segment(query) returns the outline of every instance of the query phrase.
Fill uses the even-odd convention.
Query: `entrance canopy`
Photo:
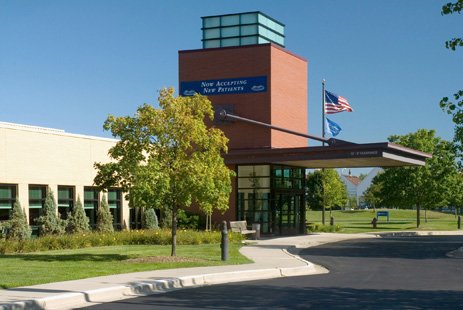
[[[391,143],[384,142],[382,143],[371,143],[365,144],[343,143],[336,144],[329,146],[320,146],[296,148],[279,148],[235,150],[231,150],[224,156],[226,164],[278,164],[302,167],[307,168],[351,168],[374,167],[416,166],[421,166],[425,164],[425,159],[433,157],[429,154]]]

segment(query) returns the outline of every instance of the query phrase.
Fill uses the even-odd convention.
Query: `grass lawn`
[[[334,224],[342,226],[340,232],[347,233],[352,233],[378,231],[422,230],[457,230],[457,219],[456,215],[433,211],[426,211],[427,223],[425,217],[425,211],[421,209],[421,224],[419,230],[416,226],[416,210],[403,210],[393,209],[389,210],[389,222],[387,222],[387,217],[382,216],[378,218],[377,228],[373,229],[371,223],[372,219],[376,216],[376,212],[372,210],[338,211],[331,211],[334,218]],[[306,217],[308,222],[321,224],[322,220],[322,211],[308,211]],[[330,211],[325,212],[325,222],[328,226],[330,222]],[[386,211],[380,208],[379,211]]]
[[[228,262],[222,262],[220,244],[182,245],[177,247],[177,259],[173,260],[169,257],[171,246],[151,245],[116,246],[88,248],[73,250],[65,250],[15,254],[0,255],[0,268],[1,272],[0,283],[0,288],[7,288],[86,278],[107,275],[143,271],[177,268],[247,263],[252,262],[238,252],[241,244],[229,243],[229,258]]]

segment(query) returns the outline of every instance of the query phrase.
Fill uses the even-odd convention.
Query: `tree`
[[[225,166],[222,153],[227,151],[227,139],[220,129],[206,126],[205,121],[212,121],[214,115],[211,103],[205,96],[197,95],[189,97],[175,97],[173,88],[160,90],[159,109],[146,104],[138,108],[134,116],[120,117],[108,116],[103,128],[111,131],[114,136],[121,139],[108,153],[114,162],[104,164],[98,163],[96,167],[98,172],[94,182],[102,187],[119,186],[128,194],[128,198],[136,202],[141,206],[168,209],[172,216],[172,256],[176,255],[177,216],[180,209],[185,209],[194,204],[204,211],[209,213],[214,208],[226,211],[231,190],[231,177],[234,173]]]
[[[53,192],[50,188],[49,190],[48,188],[44,206],[42,210],[42,215],[36,219],[36,223],[38,227],[38,232],[40,236],[53,235],[59,235],[64,233],[66,224],[64,220],[61,220],[58,216],[56,203]]]
[[[367,204],[371,206],[375,209],[379,207],[383,206],[383,202],[382,202],[380,194],[381,192],[381,183],[377,181],[376,182],[374,181],[378,179],[373,179],[373,181],[369,187],[364,194],[364,199]]]
[[[11,211],[10,218],[8,222],[8,228],[7,239],[18,240],[22,240],[29,239],[31,235],[31,229],[27,222],[26,216],[25,215],[17,198]]]
[[[417,212],[417,227],[420,227],[420,212],[421,208],[428,209],[434,207],[443,206],[449,203],[449,198],[453,194],[455,177],[458,172],[456,164],[456,153],[453,143],[441,139],[435,136],[435,130],[420,129],[416,132],[401,136],[396,135],[389,137],[389,141],[424,152],[433,154],[433,157],[426,160],[426,165],[419,167],[409,167],[387,168],[380,174],[375,177],[374,181],[379,187],[378,199],[389,206],[404,208],[409,208],[415,205]]]
[[[337,172],[333,169],[323,169],[321,170],[317,170],[307,176],[307,202],[310,208],[324,211],[323,212],[322,219],[322,223],[325,224],[325,217],[324,212],[326,208],[331,209],[336,206],[345,206],[348,200],[347,190],[340,178]]]
[[[463,213],[462,212],[463,204],[463,174],[460,170],[460,172],[452,175],[453,180],[451,181],[452,187],[452,192],[449,197],[449,205],[459,209],[459,214]]]
[[[97,209],[96,216],[97,217],[96,224],[96,231],[104,233],[112,232],[114,231],[113,222],[113,218],[111,213],[109,209],[108,203],[105,195],[103,195],[99,208]]]
[[[80,197],[78,197],[76,204],[68,218],[67,229],[68,232],[73,233],[81,233],[86,232],[90,230],[89,223],[89,219],[86,215],[80,199]]]
[[[463,89],[458,91],[453,94],[454,102],[447,97],[442,98],[440,102],[440,106],[443,110],[452,115],[452,119],[455,124],[455,132],[454,141],[456,142],[460,152],[460,156],[463,152]],[[448,3],[442,7],[441,15],[446,15],[456,13],[460,14],[463,8],[463,0],[459,0],[453,3]],[[454,38],[446,42],[446,48],[455,51],[457,47],[463,47],[463,38]]]

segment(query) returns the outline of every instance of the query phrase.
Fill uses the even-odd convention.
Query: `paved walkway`
[[[255,262],[250,264],[176,269],[151,271],[116,275],[22,287],[0,291],[0,309],[68,309],[93,305],[105,302],[157,293],[169,290],[197,286],[281,277],[327,273],[328,270],[304,260],[298,256],[291,254],[285,250],[291,247],[302,248],[338,241],[357,238],[374,238],[379,236],[374,234],[336,234],[322,233],[309,235],[259,240],[243,247],[240,252]],[[421,232],[418,234],[438,234],[430,232]],[[446,234],[455,234],[460,232],[449,232]]]

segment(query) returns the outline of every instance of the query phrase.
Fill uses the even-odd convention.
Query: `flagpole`
[[[322,137],[325,138],[325,79],[322,79]],[[325,143],[323,142],[322,146],[325,146]]]
[[[322,79],[322,137],[325,138],[325,79]],[[322,205],[322,225],[325,225],[325,194],[324,177],[325,173],[324,172],[324,168],[322,168],[322,200],[323,198]],[[325,146],[325,143],[323,141],[322,146]]]

